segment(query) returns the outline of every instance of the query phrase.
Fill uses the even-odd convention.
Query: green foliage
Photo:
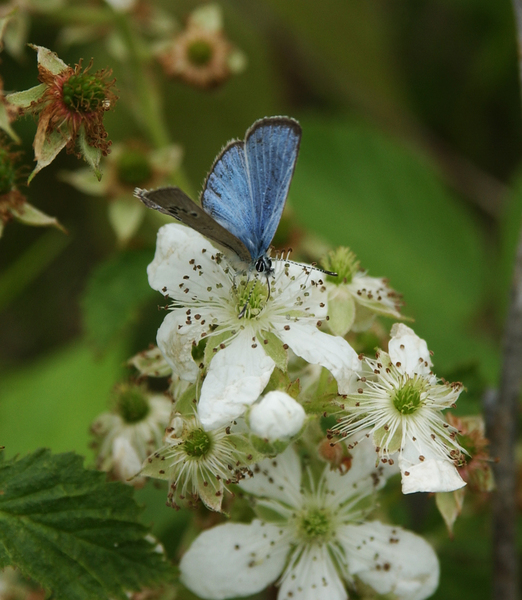
[[[455,201],[454,197],[441,183],[427,160],[366,124],[350,122],[302,120],[304,133],[301,153],[291,192],[293,204],[299,207],[299,218],[304,225],[312,228],[317,221],[318,206],[325,217],[321,218],[322,232],[333,246],[340,244],[351,247],[371,276],[387,276],[393,288],[404,294],[408,304],[403,313],[416,319],[413,327],[435,353],[434,362],[439,371],[478,358],[490,380],[494,378],[496,364],[495,349],[489,345],[480,331],[473,331],[472,323],[484,300],[487,273],[484,268],[486,261],[481,230],[473,216]]]
[[[168,569],[161,553],[157,552],[154,543],[145,539],[148,530],[138,521],[140,511],[133,499],[131,488],[119,483],[107,483],[104,474],[83,469],[81,458],[73,454],[52,455],[48,450],[40,450],[22,459],[5,461],[0,468],[0,567],[11,565],[18,567],[25,576],[30,577],[52,593],[56,599],[79,600],[113,598],[126,598],[125,592],[165,580]]]
[[[122,376],[124,361],[128,355],[126,347],[120,343],[114,345],[104,353],[103,357],[93,358],[92,350],[84,343],[77,343],[59,349],[51,355],[4,375],[0,382],[0,444],[5,446],[8,456],[18,453],[24,454],[43,446],[52,446],[54,451],[65,451],[74,450],[83,454],[87,453],[89,440],[88,427],[98,414],[106,410],[112,388]]]
[[[87,337],[94,345],[97,350],[102,350],[119,336],[129,326],[135,321],[143,302],[158,295],[149,287],[146,276],[146,268],[152,259],[152,253],[148,251],[126,251],[116,255],[100,265],[94,271],[87,286],[83,302],[83,313]]]

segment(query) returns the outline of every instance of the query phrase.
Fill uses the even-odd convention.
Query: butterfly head
[[[257,259],[254,263],[255,270],[259,273],[264,273],[268,277],[273,271],[272,264],[272,260],[265,254]]]

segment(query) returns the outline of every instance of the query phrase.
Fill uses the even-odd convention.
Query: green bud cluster
[[[140,386],[130,385],[125,385],[120,388],[117,393],[117,408],[118,412],[124,421],[129,424],[141,421],[148,415],[150,408],[148,400],[144,391]]]
[[[63,102],[70,108],[81,113],[92,112],[98,110],[102,107],[106,97],[106,85],[98,76],[85,73],[75,73],[68,78],[63,84],[62,93]]]
[[[188,46],[187,53],[189,60],[193,65],[200,66],[204,66],[208,64],[212,58],[213,53],[213,49],[211,45],[205,40],[195,40]]]
[[[396,390],[393,399],[393,403],[396,409],[403,415],[410,415],[417,411],[421,404],[421,399],[420,390],[415,379],[408,379],[405,385]]]
[[[329,281],[337,284],[350,283],[355,273],[359,271],[360,264],[355,255],[348,247],[339,247],[338,248],[328,253],[321,261],[321,266],[325,269],[337,273],[338,277],[329,277]]]
[[[302,539],[307,542],[324,543],[330,540],[332,533],[332,527],[331,518],[328,512],[324,509],[308,509],[299,519],[299,534]]]
[[[212,445],[212,441],[208,433],[201,428],[199,428],[191,431],[188,435],[184,443],[184,448],[187,455],[193,458],[198,458],[206,456],[210,450]]]

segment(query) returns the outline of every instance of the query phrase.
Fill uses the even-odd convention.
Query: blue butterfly
[[[192,200],[179,187],[166,187],[148,191],[137,188],[134,194],[147,206],[171,216],[233,252],[249,272],[255,270],[268,276],[272,271],[272,263],[268,251],[282,215],[298,155],[302,131],[298,121],[288,117],[267,117],[257,121],[247,130],[244,141],[236,140],[229,142],[217,157],[206,179],[201,197],[201,207]]]

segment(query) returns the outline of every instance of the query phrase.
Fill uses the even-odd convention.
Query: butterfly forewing
[[[257,241],[257,256],[263,255],[267,250],[274,236],[282,215],[298,155],[301,136],[301,128],[295,120],[287,118],[278,117],[262,120],[251,127],[246,135],[245,148],[248,175],[256,213],[256,226],[255,237]]]
[[[271,117],[258,120],[247,132],[245,142],[232,142],[226,146],[216,160],[207,178],[201,200],[202,206],[215,220],[241,240],[250,253],[253,261],[266,253],[276,231],[285,203],[298,154],[301,132],[301,128],[295,120],[285,117]]]
[[[255,255],[256,245],[253,233],[255,222],[255,213],[247,175],[244,145],[243,141],[232,141],[225,147],[215,161],[205,183],[201,198],[201,205],[216,221],[240,239],[249,251],[251,261],[258,257]]]
[[[178,187],[171,186],[148,191],[140,189],[135,189],[135,195],[148,207],[173,217],[215,242],[234,252],[243,263],[251,263],[251,255],[241,240],[228,230],[217,222]]]

